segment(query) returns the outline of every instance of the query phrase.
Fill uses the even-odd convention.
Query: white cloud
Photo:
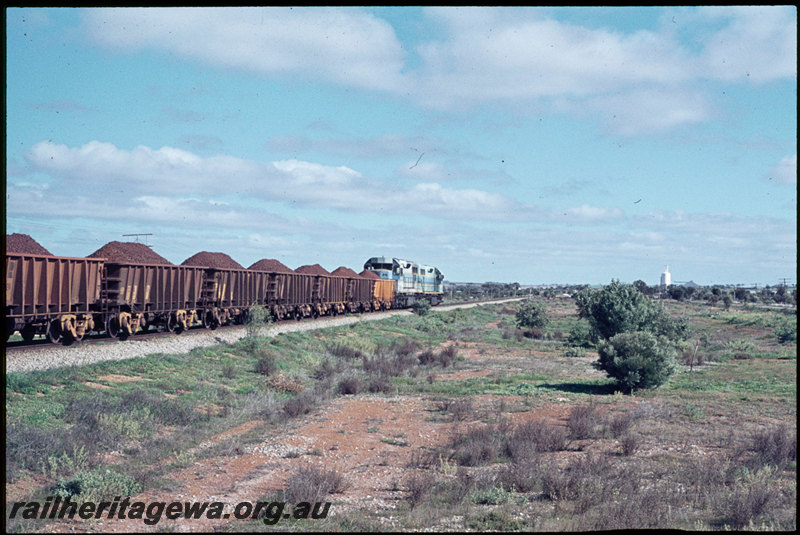
[[[577,115],[591,114],[599,117],[608,130],[616,134],[625,135],[633,135],[643,132],[655,132],[668,130],[678,126],[699,123],[709,118],[712,107],[705,96],[699,92],[679,89],[657,89],[653,88],[618,92],[610,95],[602,95],[579,102],[565,102],[562,107]]]
[[[768,175],[768,179],[774,179],[780,183],[787,184],[797,184],[797,155],[795,154],[783,158],[776,166],[771,169]]]
[[[614,91],[634,83],[673,83],[686,78],[682,54],[675,44],[652,32],[641,31],[628,35],[607,30],[590,29],[542,18],[539,10],[504,10],[440,9],[431,12],[448,28],[448,40],[430,41],[419,47],[419,52],[425,61],[425,72],[422,81],[427,82],[425,92],[436,87],[435,98],[479,100],[533,98],[559,96],[583,96]],[[453,91],[448,96],[443,90]]]
[[[623,212],[618,208],[609,209],[583,204],[583,205],[573,208],[567,210],[566,214],[572,217],[577,221],[590,222],[595,222],[605,220],[615,220],[624,217]]]
[[[698,11],[699,16],[715,22],[723,21],[725,26],[705,40],[703,53],[699,56],[697,76],[725,80],[749,80],[758,84],[780,78],[797,77],[797,41],[796,8],[791,6],[740,6],[738,7],[709,8]]]
[[[76,191],[90,193],[101,203],[105,201],[125,205],[126,199],[136,199],[146,205],[142,208],[175,215],[186,211],[186,201],[180,206],[157,207],[153,205],[154,199],[183,198],[188,191],[214,199],[216,207],[224,207],[219,201],[229,202],[228,196],[251,202],[289,203],[306,207],[370,213],[420,214],[447,219],[458,218],[501,220],[518,219],[524,212],[524,206],[500,195],[480,190],[446,188],[435,182],[420,182],[409,186],[397,187],[364,176],[359,172],[346,166],[332,166],[297,160],[259,162],[226,156],[201,157],[188,151],[169,147],[157,149],[141,146],[126,151],[108,143],[93,141],[80,147],[70,147],[50,142],[39,142],[25,156],[32,171],[46,173],[52,177],[49,195],[72,198]],[[15,195],[23,195],[11,182],[8,189]]]
[[[355,9],[246,7],[240,8],[127,8],[91,9],[84,12],[85,25],[93,39],[106,46],[127,51],[146,48],[156,48],[218,66],[247,70],[262,74],[297,75],[309,77],[322,75],[330,80],[352,86],[373,89],[397,88],[402,82],[399,73],[403,65],[404,52],[390,25],[382,20]]]
[[[557,20],[547,8],[437,8],[422,10],[426,18],[420,22],[432,26],[423,43],[401,43],[390,23],[358,9],[308,8],[196,8],[91,9],[84,12],[85,29],[101,45],[127,51],[150,48],[224,68],[241,69],[263,75],[309,79],[320,78],[350,87],[383,91],[438,109],[458,109],[497,102],[514,106],[516,110],[545,106],[574,114],[586,110],[601,114],[614,132],[627,135],[695,123],[709,118],[711,99],[695,88],[710,81],[763,82],[796,76],[796,12],[789,6],[673,9],[681,24],[666,22],[658,29],[629,32],[606,28],[589,28]],[[414,48],[414,58],[403,46]]]

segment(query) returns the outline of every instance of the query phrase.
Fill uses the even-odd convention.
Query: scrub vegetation
[[[243,456],[248,447],[263,443],[341,396],[408,396],[424,399],[431,409],[427,419],[448,424],[437,447],[414,450],[404,476],[388,484],[400,497],[391,511],[367,508],[347,511],[318,521],[286,521],[280,528],[303,531],[471,530],[587,530],[640,528],[794,530],[796,523],[796,311],[670,300],[661,305],[633,296],[657,328],[616,329],[592,321],[590,296],[568,297],[552,295],[467,309],[438,310],[334,328],[264,337],[256,327],[238,343],[197,349],[183,356],[159,354],[130,360],[6,375],[6,500],[43,500],[48,496],[71,496],[73,500],[151,492],[181,494],[177,472],[204,458]],[[336,466],[292,472],[281,495],[258,498],[332,500],[334,512],[354,485]],[[7,529],[19,532],[49,529],[46,521],[14,519]],[[380,440],[387,447],[411,449],[407,434],[395,433]],[[236,520],[226,529],[263,531],[263,522]],[[255,420],[259,423],[241,433],[210,442],[212,438]],[[373,435],[382,432],[379,421],[368,429]]]

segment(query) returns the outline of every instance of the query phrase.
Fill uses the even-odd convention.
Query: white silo
[[[665,265],[665,267],[664,271],[661,275],[661,289],[665,289],[671,285],[671,275],[668,269],[668,266]]]

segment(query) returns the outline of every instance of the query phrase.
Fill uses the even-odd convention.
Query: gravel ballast
[[[6,372],[23,372],[69,366],[80,366],[102,361],[123,360],[160,353],[167,354],[185,354],[196,348],[224,343],[232,344],[247,335],[245,327],[228,327],[212,331],[194,329],[178,335],[164,333],[160,336],[154,336],[139,338],[133,336],[124,341],[111,341],[105,344],[99,343],[87,343],[66,347],[58,345],[35,346],[6,353]],[[361,321],[374,321],[400,314],[410,314],[410,311],[399,310],[355,316],[328,318],[295,322],[285,322],[275,325],[266,326],[262,331],[262,335],[273,336],[277,334],[347,325]]]
[[[117,341],[106,343],[87,343],[66,347],[58,345],[35,346],[17,349],[6,353],[6,372],[24,372],[70,366],[80,366],[103,361],[123,360],[157,354],[185,354],[198,347],[210,346],[220,344],[232,344],[247,335],[246,327],[227,327],[213,331],[194,329],[179,335],[164,333],[160,336],[154,336],[138,338],[134,335],[125,341]],[[376,321],[403,314],[408,315],[413,313],[409,310],[392,310],[344,317],[324,318],[294,322],[283,322],[265,327],[261,333],[265,336],[273,336],[283,333],[321,329],[348,325],[363,321]],[[444,311],[456,308],[472,308],[480,303],[457,304],[457,305],[439,306],[435,309]],[[503,300],[498,302],[513,301],[518,299]]]

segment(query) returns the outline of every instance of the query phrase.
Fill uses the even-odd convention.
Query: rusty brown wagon
[[[62,342],[66,344],[80,340],[88,333],[95,329],[95,318],[99,311],[98,304],[101,288],[103,259],[93,258],[77,258],[11,253],[6,253],[6,324],[7,338],[17,330],[25,341],[31,341],[36,334],[46,335],[53,343]]]
[[[106,332],[113,337],[124,337],[134,334],[140,329],[146,331],[153,327],[162,327],[170,332],[179,333],[191,327],[199,318],[198,309],[202,308],[204,273],[202,268],[167,264],[149,264],[106,262],[104,266],[102,285],[100,295],[100,308]]]

